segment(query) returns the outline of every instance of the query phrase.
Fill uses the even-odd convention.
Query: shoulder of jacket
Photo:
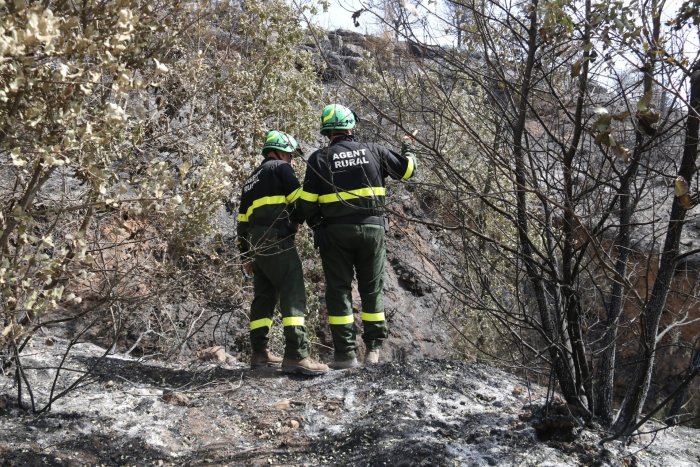
[[[287,163],[281,160],[272,159],[272,160],[265,161],[264,166],[265,170],[276,170]]]
[[[307,162],[313,162],[317,161],[323,157],[326,154],[330,152],[330,148],[329,146],[325,146],[316,150],[312,153],[311,154],[307,160]]]
[[[344,150],[352,150],[365,149],[374,150],[375,144],[373,143],[368,143],[363,141],[352,140],[348,141],[342,141],[337,145]]]
[[[370,142],[354,142],[359,145],[354,148],[361,149],[365,149],[375,156],[380,156],[384,150],[383,146],[376,143]]]

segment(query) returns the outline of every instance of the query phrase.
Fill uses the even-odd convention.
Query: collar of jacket
[[[354,141],[355,139],[355,135],[353,134],[349,134],[345,135],[339,135],[330,141],[329,146],[331,146],[340,142],[345,141]]]
[[[285,163],[287,163],[287,162],[281,159],[278,159],[270,157],[265,157],[261,163],[260,164],[261,167],[267,163],[270,162],[277,161]]]

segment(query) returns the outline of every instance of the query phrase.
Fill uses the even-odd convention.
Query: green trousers
[[[253,351],[261,351],[267,348],[274,310],[279,302],[285,338],[285,357],[293,359],[302,359],[308,357],[309,353],[305,322],[306,298],[302,265],[294,243],[294,236],[280,238],[273,230],[263,227],[255,227],[250,230],[249,238],[254,251],[253,278],[254,296],[250,312],[250,338]]]
[[[383,279],[386,253],[385,248],[385,232],[383,226],[367,224],[334,224],[326,227],[326,241],[320,252],[326,281],[326,301],[336,357],[351,357],[356,355],[356,333],[352,308],[351,285],[356,272],[362,307],[363,339],[368,350],[378,349],[389,335],[384,315],[383,292]]]

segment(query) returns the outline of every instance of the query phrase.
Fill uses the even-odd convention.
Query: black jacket
[[[406,146],[400,155],[377,144],[356,142],[351,134],[334,139],[328,147],[317,150],[309,158],[299,205],[308,224],[313,228],[320,226],[324,223],[343,223],[350,224],[377,223],[378,218],[383,222],[386,190],[385,181],[387,176],[399,180],[410,179],[415,173],[416,162],[414,156]]]
[[[246,257],[250,249],[248,234],[251,227],[260,226],[273,229],[281,236],[286,236],[294,234],[301,219],[294,209],[294,204],[301,194],[300,184],[290,164],[283,161],[266,157],[259,167],[255,169],[243,185],[240,204],[237,219],[237,241],[240,252]]]

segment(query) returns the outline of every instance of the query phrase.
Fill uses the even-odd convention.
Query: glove
[[[247,260],[241,264],[241,270],[246,280],[252,280],[254,276],[253,265],[252,261],[248,260]]]
[[[313,236],[314,246],[316,249],[323,250],[328,245],[328,241],[326,229],[322,227],[320,227],[313,230]]]
[[[418,159],[416,156],[416,141],[414,137],[416,135],[416,131],[414,131],[413,134],[407,135],[403,137],[403,143],[401,143],[401,155],[407,159],[413,160],[414,167],[418,167]]]
[[[223,202],[225,209],[229,215],[234,215],[236,212],[236,206],[230,199],[226,198]]]
[[[415,130],[413,133],[404,136],[401,149],[401,155],[408,156],[413,155],[415,158],[415,136],[419,130]]]

